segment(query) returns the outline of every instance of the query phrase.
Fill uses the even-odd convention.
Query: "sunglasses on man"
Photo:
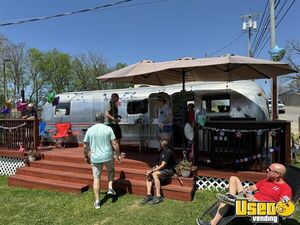
[[[270,167],[266,169],[266,172],[274,172],[278,174],[282,174],[281,173],[275,170],[272,170]]]

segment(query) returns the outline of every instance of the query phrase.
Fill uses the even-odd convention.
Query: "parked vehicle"
[[[277,105],[278,111],[280,114],[284,114],[285,112],[285,106],[281,100],[278,100],[278,104]],[[270,99],[268,99],[268,106],[270,113],[272,110],[272,100]]]
[[[164,97],[171,106],[173,113],[173,123],[172,138],[174,147],[181,147],[185,141],[183,131],[186,120],[186,112],[187,104],[194,103],[195,107],[195,116],[203,108],[205,108],[208,120],[224,118],[227,120],[240,118],[247,120],[265,121],[270,119],[268,110],[267,99],[262,88],[253,81],[237,81],[235,82],[197,82],[187,83],[185,92],[181,91],[181,84],[165,86],[143,86],[126,89],[73,92],[63,93],[59,94],[60,100],[56,107],[48,103],[44,105],[41,118],[46,122],[46,129],[51,134],[55,132],[55,124],[62,122],[70,122],[72,126],[72,138],[69,142],[80,143],[83,141],[84,135],[87,129],[96,123],[94,117],[97,111],[103,112],[106,110],[111,94],[115,92],[119,94],[120,100],[119,112],[121,119],[120,126],[122,130],[123,136],[122,142],[146,140],[147,147],[153,148],[157,148],[159,145],[157,134],[158,130],[158,122],[159,104],[157,99]]]

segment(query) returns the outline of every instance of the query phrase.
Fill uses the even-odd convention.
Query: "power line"
[[[266,27],[268,27],[270,22],[269,21],[266,25],[264,30],[260,37],[259,41],[258,41],[256,46],[255,47],[254,51],[253,51],[254,53],[258,51],[261,46],[261,44],[265,42],[266,38],[269,37],[270,39],[270,30]]]
[[[33,22],[37,21],[44,20],[61,17],[68,16],[76,14],[89,12],[92,11],[97,11],[95,10],[111,7],[118,5],[124,4],[125,3],[133,1],[131,0],[124,0],[122,1],[121,1],[114,3],[103,5],[90,8],[88,8],[76,11],[69,12],[58,14],[53,15],[49,16],[36,17],[27,19],[23,19],[18,21],[4,23],[0,24],[0,26],[7,26],[20,24],[25,23]]]
[[[263,22],[265,22],[266,18],[265,20],[265,17],[268,5],[268,1],[267,0],[266,4],[263,14],[258,25],[258,28],[256,33],[255,36],[253,43],[253,46],[257,44],[256,41],[259,33],[260,34],[262,32],[261,29]],[[265,27],[264,25],[262,29],[265,29]]]
[[[258,56],[262,50],[270,39],[270,34],[269,36],[270,30],[266,28],[270,27],[269,26],[270,22],[270,14],[268,14],[268,17],[264,27],[265,27],[264,31],[263,32],[260,37],[260,38],[255,47],[254,53],[259,50],[259,49],[262,43],[262,47],[263,46],[259,52]],[[279,4],[280,4],[281,0],[280,0],[276,2],[275,8],[276,10]],[[283,6],[282,6],[280,10],[279,9],[279,13],[281,11]],[[275,19],[277,18],[278,14],[277,14]]]
[[[265,46],[268,42],[270,40],[270,36],[268,36],[268,40],[267,38],[263,45],[259,52],[258,52],[256,56],[259,56],[262,51],[265,47]]]
[[[293,1],[287,9],[284,14],[280,19],[278,23],[276,24],[276,28],[277,28],[283,19],[287,14],[295,2],[295,0],[293,0]],[[268,36],[268,38],[264,43],[261,49],[258,53],[257,56],[259,56],[262,51],[265,47],[267,43],[270,39],[270,36]],[[283,4],[282,8],[284,6]],[[277,15],[278,17],[278,14]]]
[[[223,50],[231,45],[239,39],[241,38],[241,36],[245,33],[242,32],[239,36],[234,39],[226,45],[223,47],[217,50],[212,53],[211,53],[207,56],[210,57]]]
[[[281,12],[287,2],[287,0],[285,0],[285,1],[282,5],[279,11],[276,16],[277,19],[278,16]]]
[[[295,2],[297,0],[294,0],[288,8],[284,14],[281,18],[279,22],[277,23],[276,27],[280,24],[283,19],[289,11]]]
[[[260,47],[262,43],[264,43],[263,45],[264,47],[269,39],[270,39],[268,35],[269,35],[270,30],[266,28],[269,27],[270,21],[270,14],[268,14],[268,17],[267,17],[265,22],[264,29],[260,35],[260,36],[257,42],[253,51],[254,54]],[[275,8],[276,10],[279,5],[281,1],[282,0],[278,0],[276,3]],[[281,9],[280,9],[278,14],[277,12],[276,19],[278,15],[281,11],[286,2],[281,6]],[[268,5],[268,1],[266,6],[267,7]],[[266,41],[267,36],[268,38]]]

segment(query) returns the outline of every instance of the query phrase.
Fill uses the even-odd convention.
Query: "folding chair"
[[[287,183],[289,184],[292,189],[292,192],[293,196],[292,200],[295,204],[299,201],[300,197],[300,178],[299,180],[300,174],[300,168],[290,165],[288,165],[286,166],[287,172],[284,178]]]
[[[46,134],[45,133],[46,122],[40,121],[39,124],[39,136],[42,137]]]
[[[211,205],[202,215],[201,217],[196,219],[197,223],[198,224],[199,224],[198,221],[203,220],[206,215],[209,215],[211,219],[214,217],[218,210],[220,203],[221,202],[217,201]],[[227,224],[236,218],[237,218],[234,211],[234,207],[232,206],[230,206],[229,212],[219,221],[218,225],[225,225]]]
[[[57,123],[55,124],[57,132],[55,135],[52,136],[52,137],[55,142],[56,146],[62,149],[65,148],[66,144],[67,143],[63,142],[65,139],[70,137],[71,131],[71,123]]]
[[[47,122],[40,121],[39,124],[39,134],[40,142],[43,146],[43,143],[46,138],[48,134],[46,130],[45,131],[46,123]]]
[[[300,174],[300,168],[290,165],[286,165],[287,172],[284,178],[284,179],[290,186],[292,188],[292,192],[293,196],[292,200],[295,204],[299,201],[300,197],[300,178],[299,180]],[[231,206],[229,212],[219,221],[218,225],[225,225],[235,219],[235,220],[239,220],[238,224],[244,224],[250,221],[247,217],[243,218],[235,216],[235,210],[233,206]],[[203,219],[206,215],[209,215],[211,219],[214,217],[217,212],[217,211],[220,204],[217,200],[217,202],[213,203],[202,215],[201,217],[196,219],[198,225],[198,221]],[[279,223],[280,225],[283,219],[282,220],[281,216],[280,219]],[[243,220],[245,222],[240,222]]]

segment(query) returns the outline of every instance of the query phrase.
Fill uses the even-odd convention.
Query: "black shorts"
[[[119,124],[111,124],[113,123],[107,125],[110,126],[112,129],[115,135],[116,139],[121,139],[122,137],[121,129],[120,128]]]
[[[160,179],[161,184],[166,184],[170,182],[172,178],[173,174],[173,170],[169,169],[162,169],[164,170],[160,170],[159,181]]]

